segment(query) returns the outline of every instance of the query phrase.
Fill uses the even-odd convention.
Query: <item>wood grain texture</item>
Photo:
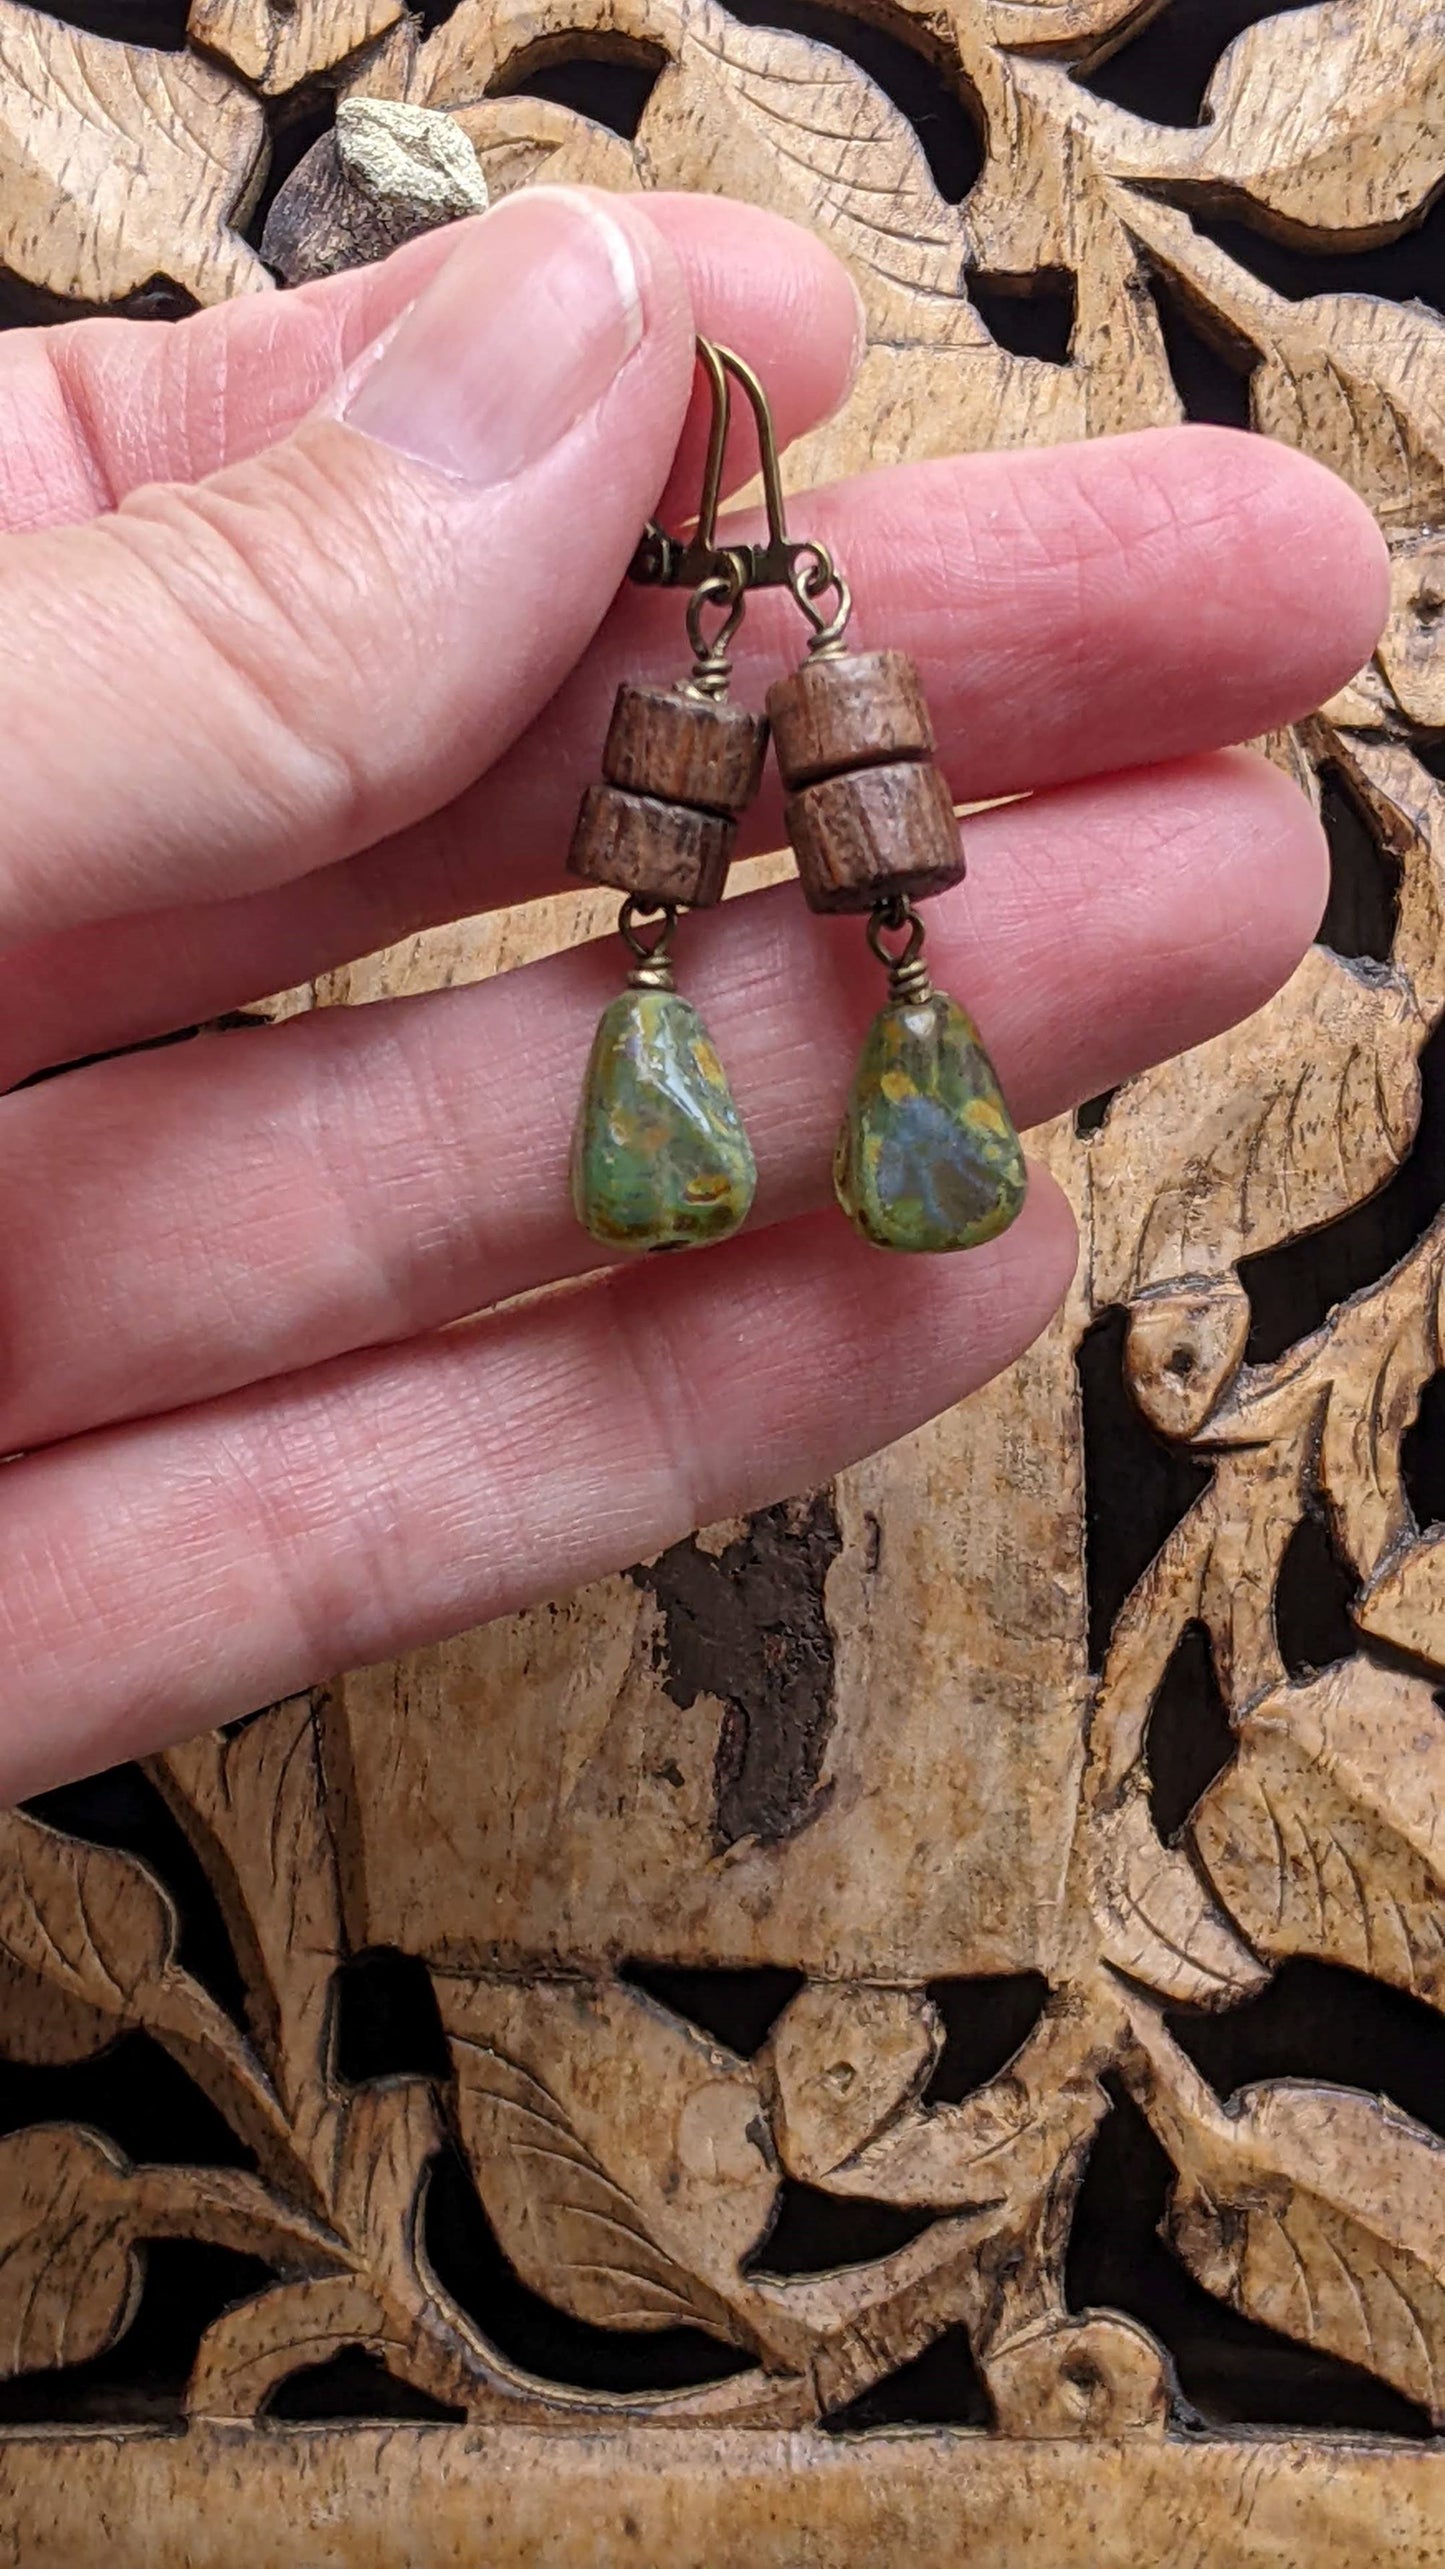
[[[1083,83],[1169,0],[968,0],[917,32],[979,115],[981,170],[960,203],[942,195],[914,124],[848,54],[692,0],[588,0],[588,41],[655,78],[627,136],[517,87],[576,38],[561,0],[466,0],[429,35],[405,14],[210,9],[208,48],[124,70],[166,141],[80,221],[95,111],[136,53],[43,21],[30,89],[0,96],[26,149],[0,185],[5,267],[54,292],[117,302],[156,273],[203,297],[267,281],[231,226],[263,153],[258,100],[323,72],[351,97],[451,116],[493,194],[536,180],[735,190],[816,226],[858,280],[870,336],[854,398],[788,459],[793,485],[874,462],[1177,420],[1180,319],[1237,380],[1254,425],[1347,474],[1378,513],[1393,551],[1393,616],[1374,660],[1310,724],[1266,744],[1354,848],[1322,941],[1256,1018],[1032,1139],[1076,1207],[1084,1253],[1066,1311],[1002,1383],[825,1489],[692,1538],[580,1595],[366,1672],[153,1762],[150,1774],[209,1881],[246,2003],[228,2012],[195,1974],[170,1896],[138,1858],[14,1814],[0,1895],[0,2046],[56,2073],[142,2034],[199,2086],[250,2159],[245,2169],[139,2164],[75,2121],[0,2139],[0,2369],[19,2377],[125,2345],[152,2240],[250,2246],[273,2278],[208,2328],[190,2370],[187,2440],[0,2436],[0,2472],[28,2561],[397,2563],[528,2562],[1002,2564],[1445,2564],[1445,2464],[1425,2448],[1253,2433],[1252,2374],[1212,2436],[1181,2438],[1180,2347],[1077,2285],[1080,2186],[1107,2119],[1128,2115],[1169,2173],[1159,2215],[1181,2290],[1252,2325],[1274,2368],[1302,2349],[1329,2425],[1371,2391],[1421,2437],[1445,2416],[1445,2145],[1429,2095],[1289,2056],[1287,2074],[1205,2077],[1206,2035],[1275,2005],[1298,1965],[1405,2008],[1422,2058],[1445,2000],[1445,1546],[1416,1429],[1445,1365],[1445,1216],[1418,1160],[1423,1062],[1445,1009],[1445,324],[1432,309],[1333,287],[1328,257],[1409,232],[1445,183],[1445,11],[1395,0],[1323,0],[1249,25],[1215,64],[1198,124],[1150,123]],[[616,894],[594,891],[409,940],[277,1005],[359,1004],[502,970],[610,925]],[[337,2069],[336,1972],[378,1946],[410,1956],[438,2007],[431,2066],[359,2083]],[[295,2432],[254,2423],[297,2372],[360,2348],[469,2425]],[[818,2433],[949,2345],[965,2349],[992,2432]],[[288,275],[362,246],[329,136],[284,191]],[[499,2259],[485,2292],[438,2268],[427,2202],[442,2138]],[[1049,356],[1001,343],[978,281],[1065,300],[1068,340]],[[1246,234],[1320,255],[1309,293],[1277,292],[1236,249]],[[507,2291],[577,2333],[546,2368],[504,2340]],[[812,2263],[782,2253],[800,2202],[833,2225]],[[638,2351],[682,2344],[691,2371],[640,2370]],[[966,2051],[1011,1991],[1008,2041]]]
[[[568,870],[589,882],[610,887],[647,905],[712,906],[723,896],[737,825],[727,817],[603,784],[586,788],[582,799],[568,857]]]
[[[907,761],[825,777],[789,799],[784,816],[808,907],[820,913],[865,912],[889,897],[922,899],[943,892],[963,878],[965,860],[951,796],[941,771],[929,761]]]
[[[81,2448],[31,2436],[0,2446],[0,2501],[24,2530],[24,2569],[459,2569],[534,2569],[637,2569],[640,2562],[684,2569],[839,2569],[898,2559],[929,2569],[1046,2569],[1139,2569],[1139,2564],[1196,2558],[1213,2569],[1270,2569],[1302,2561],[1317,2569],[1441,2569],[1445,2561],[1445,2456],[1278,2437],[1270,2442],[1001,2446],[976,2438],[914,2433],[878,2436],[855,2446],[775,2435],[712,2434],[682,2471],[644,2430],[620,2428],[605,2436],[393,2426],[238,2437],[211,2431],[176,2440],[95,2436]]]
[[[916,666],[907,655],[894,650],[806,658],[797,670],[772,684],[768,693],[768,712],[780,774],[787,788],[796,789],[837,773],[933,753],[934,737]]]

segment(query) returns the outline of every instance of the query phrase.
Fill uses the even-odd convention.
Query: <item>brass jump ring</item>
[[[826,546],[811,541],[800,544],[791,555],[788,576],[789,591],[812,629],[809,647],[810,657],[836,651],[843,637],[852,609],[851,592],[846,578],[838,571]],[[832,614],[826,616],[817,604],[831,592],[836,600]]]
[[[618,930],[629,950],[640,965],[664,961],[669,955],[677,922],[677,910],[674,904],[646,902],[630,894],[623,902],[618,920]],[[645,920],[652,932],[650,936],[642,933],[641,923]]]

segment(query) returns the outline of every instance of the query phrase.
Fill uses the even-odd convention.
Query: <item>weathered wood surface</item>
[[[914,127],[847,56],[696,0],[594,0],[587,25],[661,69],[630,140],[512,87],[576,33],[562,0],[466,0],[426,39],[397,10],[192,13],[201,54],[143,57],[0,2],[0,109],[27,144],[20,176],[0,163],[0,262],[50,294],[117,302],[157,274],[203,299],[269,282],[236,228],[262,164],[267,96],[309,80],[454,116],[494,194],[536,178],[730,189],[811,221],[852,265],[871,336],[854,400],[790,460],[795,481],[905,454],[1079,436],[1181,416],[1163,315],[1181,315],[1247,384],[1254,424],[1342,470],[1376,507],[1395,552],[1395,615],[1372,666],[1274,756],[1346,808],[1384,927],[1363,957],[1340,927],[1257,1019],[1034,1140],[1076,1204],[1086,1250],[1068,1310],[1003,1384],[822,1492],[705,1534],[588,1591],[153,1760],[151,1774],[213,1885],[247,1996],[241,2028],[181,1959],[170,1902],[140,1861],[15,1814],[2,1826],[0,2044],[15,2061],[78,2065],[140,2028],[200,2085],[254,2165],[136,2165],[75,2122],[0,2139],[0,2370],[23,2377],[125,2344],[149,2240],[250,2246],[274,2279],[207,2329],[190,2373],[188,2442],[0,2442],[26,2560],[451,2562],[578,2560],[1041,2563],[1445,2562],[1445,2461],[1406,2449],[1230,2436],[1251,2386],[1204,2444],[1180,2441],[1176,2355],[1135,2313],[1079,2306],[1067,2260],[1082,2176],[1114,2096],[1143,2120],[1170,2166],[1169,2251],[1213,2300],[1318,2364],[1320,2423],[1376,2384],[1417,2434],[1445,2415],[1445,2113],[1301,2066],[1230,2086],[1205,2079],[1190,2026],[1230,2023],[1299,1960],[1417,2010],[1420,2046],[1445,2000],[1445,1530],[1421,1519],[1408,1439],[1444,1358],[1445,1214],[1419,1168],[1418,1214],[1336,1269],[1332,1244],[1416,1146],[1422,1056],[1444,1008],[1445,321],[1356,290],[1278,293],[1205,227],[1216,215],[1322,255],[1407,233],[1445,182],[1445,9],[1393,0],[1333,0],[1262,19],[1223,55],[1199,125],[1148,123],[1080,81],[1155,10],[1134,0],[959,0],[926,34],[981,115],[982,173],[961,204],[940,195]],[[716,2347],[735,2369],[623,2391],[503,2351],[500,2312],[449,2287],[426,2246],[427,2171],[450,2134],[511,2276],[575,2327]],[[428,1970],[446,2054],[429,2074],[350,2084],[333,2054],[335,1969],[371,1946],[397,1947]],[[611,918],[592,893],[412,941],[284,1004],[351,1004],[507,967]],[[252,2424],[295,2373],[357,2346],[484,2428],[257,2434]],[[953,2333],[964,2332],[994,2434],[850,2442],[808,2431]],[[970,274],[1026,288],[1069,280],[1075,317],[1057,361],[1002,346],[968,292]],[[1026,1973],[1037,1997],[1013,2055],[949,2086],[945,2016]],[[291,181],[287,273],[345,243],[329,140]],[[81,225],[73,180],[124,103],[157,139]],[[1339,1597],[1314,1669],[1281,1604],[1303,1541]],[[800,2198],[831,2211],[833,2256],[775,2271],[771,2225]],[[728,1973],[758,2002],[717,2030],[698,1976]],[[1116,1326],[1122,1353],[1087,1435],[1078,1364],[1096,1385]],[[1167,1451],[1175,1494],[1135,1533]],[[1171,1710],[1189,1652],[1208,1682]]]
[[[95,2437],[79,2449],[28,2437],[0,2447],[0,2509],[24,2530],[23,2569],[67,2569],[104,2560],[107,2569],[477,2569],[653,2569],[853,2569],[906,2560],[926,2569],[1128,2569],[1185,2561],[1214,2569],[1441,2569],[1445,2561],[1445,2456],[1286,2440],[1148,2450],[1126,2444],[999,2446],[977,2437],[894,2434],[851,2447],[815,2438],[713,2434],[680,2471],[646,2431],[621,2427],[607,2438],[405,2427],[249,2437],[194,2432],[188,2440]]]

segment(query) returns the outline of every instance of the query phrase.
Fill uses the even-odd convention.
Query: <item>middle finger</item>
[[[327,1011],[286,1025],[111,1062],[11,1096],[0,1155],[0,1334],[10,1357],[0,1407],[0,1451],[32,1446],[107,1421],[188,1403],[367,1344],[406,1336],[600,1262],[570,1214],[565,1176],[569,1129],[594,1020],[621,977],[612,939],[480,985],[353,1011]],[[971,878],[929,912],[936,978],[977,1012],[1019,1122],[1034,1123],[1253,1010],[1283,979],[1314,929],[1324,898],[1323,840],[1303,798],[1259,758],[1229,753],[1039,796],[978,816],[970,826]],[[704,1010],[752,1136],[761,1172],[756,1222],[790,1217],[826,1199],[831,1138],[863,1025],[883,993],[856,921],[819,922],[788,884],[685,923],[681,984]]]
[[[831,542],[855,585],[858,645],[894,645],[917,655],[955,799],[980,800],[1216,747],[1297,719],[1323,700],[1367,658],[1386,607],[1383,546],[1366,510],[1339,480],[1273,441],[1216,430],[1180,428],[1048,450],[901,467],[792,502],[795,527]],[[679,600],[625,592],[583,665],[500,766],[447,810],[366,854],[273,891],[155,917],[122,919],[0,957],[0,1080],[211,1017],[443,920],[535,896],[558,886],[580,787],[594,775],[613,690],[622,676],[677,677],[683,656]],[[802,626],[790,605],[768,596],[752,605],[739,642],[738,693],[759,703],[769,678],[801,654]],[[746,819],[750,847],[777,846],[783,833],[775,780]]]

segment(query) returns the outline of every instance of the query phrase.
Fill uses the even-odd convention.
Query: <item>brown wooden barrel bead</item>
[[[857,771],[818,782],[790,799],[785,813],[808,906],[821,913],[864,912],[891,895],[917,899],[942,892],[964,877],[965,862],[950,793],[941,771],[930,763],[909,762]]]
[[[601,785],[588,788],[583,796],[568,861],[569,871],[593,883],[609,886],[642,902],[691,907],[711,906],[722,897],[737,826],[731,819]]]
[[[770,687],[767,703],[780,771],[788,788],[794,791],[830,775],[932,755],[935,738],[915,665],[908,655],[894,649],[807,659],[797,671]]]
[[[767,723],[735,703],[691,696],[683,690],[625,683],[618,690],[602,760],[603,777],[615,787],[704,811],[736,815],[754,798],[758,788],[767,742]]]

